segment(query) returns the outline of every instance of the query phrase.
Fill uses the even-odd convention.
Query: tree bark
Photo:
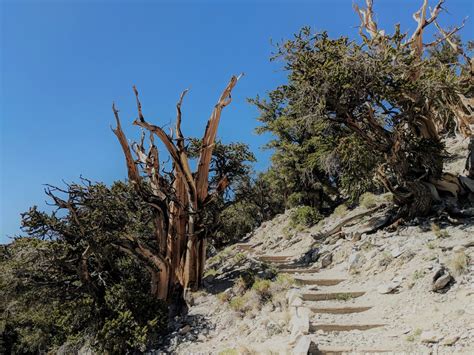
[[[182,93],[176,107],[177,115],[175,131],[176,139],[169,135],[160,127],[148,123],[144,117],[137,90],[134,86],[138,113],[138,119],[133,122],[150,133],[150,146],[147,152],[144,146],[144,136],[139,144],[131,145],[138,159],[133,158],[129,144],[122,130],[117,109],[112,105],[117,124],[113,132],[117,137],[124,153],[129,179],[143,198],[153,208],[156,248],[151,249],[141,243],[138,237],[130,236],[119,244],[120,249],[142,261],[150,274],[151,280],[151,293],[158,298],[169,302],[171,315],[186,311],[185,296],[186,292],[196,290],[201,286],[206,258],[206,239],[205,226],[201,226],[199,219],[201,210],[210,196],[223,193],[227,184],[221,184],[213,191],[209,191],[209,175],[212,153],[222,110],[231,102],[231,92],[240,77],[233,76],[221,95],[209,119],[204,135],[196,172],[192,174],[184,142],[184,137],[181,131],[181,103],[187,91]],[[154,135],[161,140],[172,159],[173,169],[169,175],[171,179],[165,179],[161,174],[157,148],[154,144]]]

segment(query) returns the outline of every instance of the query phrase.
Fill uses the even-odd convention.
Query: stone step
[[[283,266],[279,268],[279,272],[281,273],[294,274],[301,274],[316,273],[320,271],[320,269],[318,268],[311,268],[309,269],[305,268],[285,267],[283,267]]]
[[[364,312],[372,308],[371,306],[347,307],[319,307],[315,305],[306,305],[313,313],[328,314],[344,314],[359,313]]]
[[[327,286],[331,286],[336,285],[346,280],[342,279],[324,279],[320,278],[316,279],[296,278],[295,279],[296,283],[303,285],[310,285]]]
[[[341,324],[333,323],[335,324],[319,323],[310,323],[310,332],[316,332],[320,330],[327,332],[339,332],[357,330],[363,331],[385,326],[385,324]]]
[[[337,292],[307,292],[302,294],[303,301],[313,301],[334,300],[346,301],[353,298],[362,297],[365,293],[365,291],[341,291]]]
[[[392,352],[396,353],[398,351],[391,349],[380,347],[355,348],[351,346],[325,346],[319,345],[316,350],[315,350],[310,354],[319,355],[332,355],[355,354],[378,353]]]
[[[235,244],[235,246],[236,248],[241,250],[244,251],[248,251],[253,250],[254,246],[250,244],[244,243],[238,243],[240,244]]]
[[[265,255],[261,255],[257,257],[257,259],[264,262],[279,263],[287,263],[294,257],[292,256],[283,256]]]

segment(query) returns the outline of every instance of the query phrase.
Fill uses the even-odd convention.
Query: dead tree
[[[177,300],[182,300],[187,290],[196,290],[201,286],[206,256],[206,246],[205,227],[200,220],[200,214],[207,203],[224,191],[229,183],[225,176],[211,192],[209,186],[209,170],[215,139],[222,111],[231,101],[231,93],[240,77],[233,76],[221,95],[208,121],[203,137],[196,171],[192,173],[185,145],[185,138],[181,130],[181,105],[187,90],[182,93],[176,106],[177,114],[173,138],[173,130],[169,135],[160,127],[152,124],[145,120],[137,89],[133,87],[136,98],[138,117],[132,124],[140,127],[149,134],[149,146],[147,150],[144,145],[145,132],[140,141],[130,146],[122,129],[118,111],[113,104],[113,109],[117,127],[113,130],[119,141],[125,157],[129,180],[147,203],[154,209],[154,228],[157,248],[151,249],[132,236],[125,242],[120,242],[119,249],[143,261],[151,276],[151,291],[157,297],[175,304]],[[172,161],[172,171],[165,174],[159,160],[158,150],[155,144],[155,136],[163,143]],[[136,160],[132,154],[132,149],[135,154]]]

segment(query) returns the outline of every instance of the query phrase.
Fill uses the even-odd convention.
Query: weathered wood
[[[192,172],[184,143],[185,139],[181,129],[182,115],[181,108],[187,89],[182,93],[176,106],[176,113],[175,139],[160,127],[149,123],[145,119],[137,88],[133,87],[137,105],[138,117],[133,123],[149,132],[150,136],[150,147],[147,153],[144,147],[144,133],[139,144],[135,143],[130,146],[122,129],[117,109],[112,105],[117,127],[112,130],[118,139],[124,153],[129,179],[143,198],[153,208],[155,232],[158,248],[151,249],[141,244],[138,238],[132,235],[128,241],[117,243],[118,248],[144,262],[151,276],[151,290],[152,294],[171,303],[179,303],[179,299],[185,299],[186,289],[195,290],[201,285],[206,255],[205,229],[199,222],[200,212],[209,196],[222,194],[229,183],[225,176],[214,190],[209,192],[209,171],[214,144],[222,111],[231,101],[231,93],[240,77],[233,76],[223,91],[209,119],[204,135],[196,173]],[[158,150],[154,144],[154,136],[158,137],[165,147],[171,158],[173,169],[170,175],[171,179],[166,179],[161,175]],[[132,148],[136,156],[136,161],[132,155]],[[147,188],[145,182],[150,184],[151,189]]]

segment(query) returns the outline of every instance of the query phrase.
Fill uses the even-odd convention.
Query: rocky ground
[[[206,277],[206,290],[192,295],[189,319],[176,321],[176,330],[166,341],[162,349],[181,354],[194,353],[239,354],[262,353],[291,353],[300,339],[292,327],[292,310],[302,307],[310,310],[309,327],[303,334],[313,343],[312,349],[316,353],[354,353],[368,351],[388,351],[404,353],[474,354],[474,219],[454,220],[444,215],[414,221],[392,230],[383,230],[370,234],[363,233],[367,226],[383,216],[389,196],[370,196],[365,203],[352,210],[340,208],[331,216],[311,228],[290,228],[289,211],[262,225],[242,245],[230,247],[211,258],[208,263]],[[259,279],[273,280],[268,286],[272,296],[265,298],[257,298],[258,290],[243,291],[238,289],[250,270]],[[448,170],[453,173],[462,173],[465,142],[451,139],[447,144],[453,158],[448,164]],[[295,305],[289,296],[288,289],[300,294],[300,303]],[[283,283],[276,275],[292,274]],[[341,221],[356,217],[341,227]]]

